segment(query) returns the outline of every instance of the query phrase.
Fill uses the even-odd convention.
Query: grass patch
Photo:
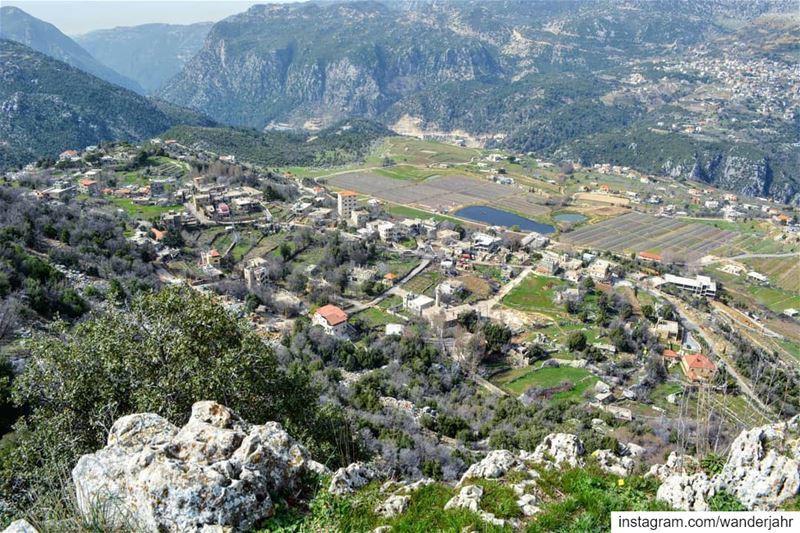
[[[588,387],[593,386],[598,379],[589,372],[583,369],[566,366],[556,368],[548,367],[534,370],[529,367],[521,369],[517,369],[495,376],[492,381],[499,386],[516,395],[521,394],[531,387],[546,388],[556,387],[565,382],[573,383],[573,388],[567,391],[559,392],[550,397],[553,400],[579,398]]]
[[[382,309],[377,307],[370,307],[352,316],[350,320],[357,319],[363,320],[368,326],[371,329],[384,326],[391,323],[402,323],[402,320],[386,312]]]
[[[405,165],[400,165],[396,166],[374,169],[375,173],[394,179],[419,182],[438,174],[438,172],[432,169],[426,168],[421,168]]]
[[[392,216],[400,218],[409,218],[426,219],[433,218],[438,221],[449,221],[457,224],[461,222],[459,219],[418,209],[400,205],[393,204],[385,206],[384,210]]]
[[[144,205],[138,204],[127,198],[111,198],[110,202],[119,208],[125,210],[128,215],[134,218],[139,218],[148,219],[160,217],[164,213],[175,210],[182,210],[184,206],[180,205],[161,206],[151,205]]]
[[[524,311],[537,311],[550,312],[555,311],[557,307],[553,300],[556,290],[566,285],[565,282],[559,279],[540,276],[531,274],[516,287],[507,295],[502,300],[503,304],[512,308]]]

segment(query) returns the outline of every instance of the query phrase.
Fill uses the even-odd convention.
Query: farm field
[[[455,223],[461,222],[459,219],[429,212],[405,206],[392,204],[385,206],[384,210],[389,214],[396,217],[413,218],[423,219],[433,218],[438,221],[447,221]]]
[[[707,254],[739,234],[700,224],[692,224],[669,218],[660,218],[638,213],[629,213],[622,216],[586,226],[562,236],[561,240],[576,247],[607,250],[612,250],[620,253],[647,251],[660,254],[667,260],[675,260],[694,261]]]
[[[110,198],[110,202],[119,208],[123,209],[127,214],[133,218],[144,219],[150,219],[160,217],[161,214],[171,211],[184,209],[182,205],[159,206],[153,205],[144,205],[138,204],[126,198]]]
[[[373,171],[377,174],[387,177],[400,180],[417,181],[422,181],[428,178],[441,174],[444,171],[426,168],[421,168],[405,165],[394,166],[376,169]]]
[[[800,292],[787,290],[776,286],[763,286],[750,281],[743,275],[739,276],[723,272],[716,268],[705,268],[705,273],[722,282],[725,289],[735,298],[751,303],[760,304],[778,313],[788,308],[800,308]]]
[[[367,159],[368,162],[379,164],[384,157],[389,157],[397,163],[404,163],[414,165],[455,164],[468,163],[474,159],[480,157],[481,151],[477,149],[462,147],[454,145],[417,139],[412,137],[398,137],[387,137],[382,143],[375,148]]]
[[[793,257],[773,258],[755,258],[742,260],[742,262],[751,268],[769,277],[771,283],[783,289],[800,293],[800,256],[791,256]]]
[[[523,311],[534,311],[553,316],[560,316],[562,312],[553,301],[555,294],[555,290],[566,285],[565,281],[558,279],[531,274],[503,298],[502,303],[511,308]]]
[[[397,179],[372,172],[361,171],[331,176],[327,182],[334,188],[351,190],[396,204],[419,207],[439,212],[445,212],[469,205],[491,205],[514,211],[526,216],[539,216],[549,213],[550,209],[544,205],[545,197],[529,193],[526,189],[511,185],[502,185],[486,180],[460,174],[438,175],[420,182],[407,179]]]
[[[556,387],[565,382],[573,383],[573,389],[556,393],[550,398],[556,400],[574,398],[579,398],[586,389],[593,385],[598,379],[585,369],[563,366],[558,368],[548,367],[537,369],[526,367],[501,373],[492,378],[493,383],[515,395],[521,394],[531,387],[546,388]]]

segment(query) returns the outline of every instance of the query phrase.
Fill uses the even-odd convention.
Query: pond
[[[563,213],[559,214],[555,214],[552,218],[558,222],[571,223],[578,223],[587,220],[587,217],[581,214],[573,213]]]
[[[554,232],[555,228],[550,225],[536,222],[513,213],[487,206],[468,206],[457,211],[453,214],[456,216],[494,226],[501,226],[509,228],[517,225],[521,231],[531,231],[543,234],[549,234]]]

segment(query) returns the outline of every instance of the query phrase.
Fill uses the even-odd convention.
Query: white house
[[[347,337],[347,324],[348,316],[346,312],[334,305],[328,304],[317,309],[312,318],[312,324],[321,326],[328,335],[339,337]]]

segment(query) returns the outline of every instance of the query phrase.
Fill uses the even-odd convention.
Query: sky
[[[241,12],[256,4],[281,3],[294,0],[268,0],[254,1],[232,0],[201,1],[191,0],[135,0],[101,0],[87,1],[65,0],[0,0],[0,6],[15,6],[40,19],[53,24],[68,35],[79,35],[93,30],[158,22],[177,24],[186,24],[205,21],[217,21],[233,14]]]

